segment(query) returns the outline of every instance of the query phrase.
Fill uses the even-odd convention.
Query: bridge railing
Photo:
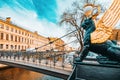
[[[30,52],[16,51],[0,51],[0,60],[4,60],[16,62],[30,63],[31,65],[31,63],[37,65],[42,65],[52,67],[57,67],[58,69],[58,67],[62,69],[66,69],[65,68],[71,71],[72,69],[72,65],[70,63],[66,63],[65,60],[66,60],[66,56],[65,52],[61,51],[57,51],[43,52],[45,51],[41,52]]]

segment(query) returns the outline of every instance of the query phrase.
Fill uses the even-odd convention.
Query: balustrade
[[[26,64],[41,65],[52,67],[58,67],[62,69],[69,67],[70,70],[72,67],[72,65],[68,64],[65,63],[65,56],[66,54],[65,53],[61,51],[62,52],[53,52],[55,51],[49,52],[28,52],[14,51],[0,51],[0,60],[11,61],[19,64],[20,62]]]

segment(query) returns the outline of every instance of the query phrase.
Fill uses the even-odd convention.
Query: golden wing
[[[114,28],[116,24],[120,19],[120,0],[114,0],[112,4],[109,9],[105,12],[101,19],[99,20],[96,26],[96,30],[91,34],[91,43],[102,43],[109,39],[110,35],[111,36],[113,28]]]

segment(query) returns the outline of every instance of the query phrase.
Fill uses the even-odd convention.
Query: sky
[[[64,27],[59,26],[58,24],[60,20],[60,16],[65,10],[67,8],[71,5],[74,0],[0,0],[0,17],[2,18],[11,17],[11,20],[13,24],[16,24],[21,27],[34,32],[35,31],[36,31],[41,35],[48,37],[48,36],[51,37],[59,37],[65,34],[65,30]]]
[[[64,11],[68,9],[69,8],[71,8],[72,3],[77,0],[0,0],[0,18],[4,18],[5,19],[7,17],[11,17],[11,20],[13,24],[17,24],[18,26],[31,31],[33,32],[36,31],[41,35],[47,37],[60,37],[64,35],[65,33],[66,35],[66,30],[65,30],[67,25],[63,25],[63,26],[58,25],[60,21],[60,18]],[[112,0],[96,0],[101,4],[105,4],[105,5],[102,5],[108,7],[110,4]],[[107,4],[109,5],[106,6],[106,5]]]

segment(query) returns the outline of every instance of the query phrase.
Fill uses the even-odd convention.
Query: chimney
[[[10,23],[11,19],[12,18],[8,17],[6,18],[6,22]]]

